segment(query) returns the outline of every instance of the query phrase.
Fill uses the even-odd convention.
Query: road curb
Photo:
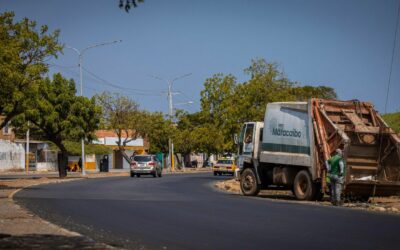
[[[24,187],[20,188],[16,190],[15,190],[8,195],[8,198],[13,200],[14,195],[24,189],[34,186],[44,185],[49,184],[56,184],[66,182],[85,179],[87,178],[72,178],[65,181],[50,182],[46,183],[37,183],[28,185]]]
[[[14,200],[14,196],[19,192],[25,189],[35,186],[45,185],[52,184],[60,184],[72,181],[90,179],[86,177],[81,178],[74,178],[54,181],[54,182],[49,181],[49,182],[31,184],[21,188],[19,188],[13,191],[5,198],[9,200],[15,206],[22,211],[26,212],[28,214],[32,215],[34,219],[43,224],[55,229],[54,236],[65,235],[68,237],[78,237],[86,240],[94,243],[93,249],[119,249],[105,243],[95,241],[91,238],[87,236],[74,231],[72,231],[44,219],[35,213],[21,205]],[[107,177],[115,177],[113,176],[104,176]],[[92,249],[91,247],[87,249]]]

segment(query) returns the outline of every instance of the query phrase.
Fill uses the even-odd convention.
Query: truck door
[[[254,123],[247,123],[243,128],[241,136],[242,137],[241,150],[243,155],[245,155],[252,156],[252,155],[254,148],[254,138],[255,140],[254,133]]]

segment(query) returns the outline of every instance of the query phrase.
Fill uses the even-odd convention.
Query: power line
[[[151,92],[151,90],[142,90],[129,88],[114,84],[113,84],[109,82],[83,67],[84,71],[88,73],[88,77],[92,80],[103,85],[112,87],[121,91],[126,95],[131,96],[162,96],[162,94],[155,94],[145,93],[139,92],[142,91],[146,91]],[[49,64],[49,65],[60,68],[63,72],[75,77],[79,77],[79,73],[75,72],[70,69],[75,68],[78,66],[73,66],[73,67],[54,64]],[[91,88],[83,87],[89,89],[94,90],[97,92],[101,92],[101,90],[93,88]]]
[[[151,90],[147,90],[131,88],[125,87],[120,85],[114,84],[102,78],[96,74],[88,70],[87,68],[83,67],[84,71],[88,73],[90,75],[98,82],[102,84],[110,86],[114,88],[130,92],[137,95],[148,96],[161,96],[161,94],[157,94],[151,93],[155,91]]]
[[[57,64],[50,63],[46,65],[50,66],[48,67],[52,67],[67,68],[78,68],[78,65],[68,66],[61,65]]]
[[[397,32],[399,23],[400,9],[400,0],[399,2],[397,14],[396,24],[394,40],[393,45],[391,62],[389,75],[387,91],[386,95],[385,108],[385,113],[387,113],[387,106],[389,95],[390,86],[391,80],[392,71],[394,58],[395,52],[396,43],[397,39]]]

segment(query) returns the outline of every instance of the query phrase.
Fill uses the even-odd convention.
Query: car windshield
[[[147,162],[151,161],[151,156],[147,156],[140,155],[136,156],[135,156],[133,160],[139,162]]]
[[[233,160],[218,160],[217,164],[232,164],[233,162]]]

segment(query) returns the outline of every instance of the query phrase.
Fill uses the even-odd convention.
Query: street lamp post
[[[82,70],[83,56],[86,51],[93,48],[101,46],[108,45],[120,42],[122,42],[122,40],[114,40],[116,41],[102,43],[89,46],[81,50],[78,49],[70,46],[66,46],[66,48],[71,49],[77,53],[78,54],[79,62],[80,82],[80,95],[83,96],[83,74]],[[85,158],[84,139],[84,135],[81,140],[81,147],[82,157],[81,155],[82,163],[82,174],[83,176],[86,175],[85,168]]]
[[[158,80],[160,80],[166,82],[168,85],[168,90],[167,95],[169,108],[168,111],[169,118],[172,122],[173,120],[173,105],[172,94],[173,96],[172,87],[174,82],[178,80],[191,75],[191,73],[189,73],[178,77],[176,77],[171,80],[167,80],[157,76],[150,76]],[[171,169],[174,170],[174,163],[173,159],[174,151],[174,147],[173,142],[171,138],[169,138],[169,157]]]

